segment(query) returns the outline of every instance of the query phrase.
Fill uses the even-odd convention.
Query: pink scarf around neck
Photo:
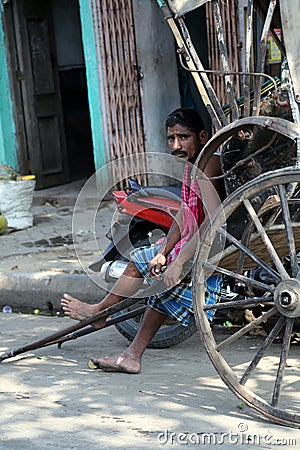
[[[191,239],[198,229],[200,224],[203,222],[204,218],[203,204],[201,199],[200,190],[197,179],[190,180],[189,169],[189,165],[186,164],[184,172],[184,176],[182,186],[182,222],[181,237],[167,257],[167,264],[170,264],[176,257],[179,253],[182,247]]]

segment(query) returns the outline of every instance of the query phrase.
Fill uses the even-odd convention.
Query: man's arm
[[[190,241],[185,244],[180,251],[174,262],[169,266],[164,275],[164,281],[167,286],[170,287],[180,283],[183,267],[185,263],[193,258],[198,245],[202,230],[213,213],[220,203],[220,198],[216,189],[216,184],[213,184],[208,178],[221,174],[220,159],[217,155],[213,155],[207,165],[204,172],[205,178],[203,177],[199,179],[199,186],[205,215],[205,219]]]
[[[165,256],[167,256],[172,250],[176,244],[181,238],[182,224],[182,212],[181,207],[180,209],[176,215],[167,234],[165,241],[162,245],[160,252]]]

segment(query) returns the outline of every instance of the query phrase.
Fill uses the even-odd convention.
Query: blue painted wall
[[[3,5],[1,1],[0,6],[0,164],[7,164],[11,166],[16,170],[18,170],[17,157],[17,147],[16,132],[13,111],[13,107],[10,90],[7,56],[5,44],[5,40],[2,21]]]
[[[93,23],[92,6],[90,1],[83,0],[79,0],[83,44],[85,60],[87,79],[88,93],[90,112],[92,134],[94,151],[94,155],[95,169],[98,170],[106,164],[105,139],[103,127],[103,113],[101,105],[101,98],[99,72],[99,62],[97,59],[95,37]]]

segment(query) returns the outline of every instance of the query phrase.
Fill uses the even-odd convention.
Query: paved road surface
[[[262,449],[273,448],[295,449],[300,447],[300,430],[291,429],[268,422],[246,407],[225,387],[214,370],[196,335],[176,347],[164,350],[148,350],[145,355],[142,374],[136,375],[106,373],[87,369],[88,357],[114,353],[123,348],[126,342],[114,327],[65,344],[60,350],[55,346],[43,348],[2,362],[0,366],[0,396],[1,450],[112,449],[131,449],[213,448],[225,449],[250,447]],[[24,345],[71,324],[71,319],[55,317],[0,313],[0,352]],[[244,347],[239,347],[232,353],[238,364],[245,359],[247,352]],[[256,346],[259,338],[245,340],[246,350]],[[300,400],[299,390],[293,395]],[[201,433],[210,433],[205,439]]]

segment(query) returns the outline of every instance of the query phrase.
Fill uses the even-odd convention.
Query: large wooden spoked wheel
[[[297,339],[300,317],[300,274],[297,254],[300,248],[300,195],[300,170],[291,168],[269,172],[256,178],[237,190],[224,201],[203,233],[194,269],[193,295],[195,315],[202,339],[208,354],[219,375],[229,388],[246,404],[268,418],[288,426],[300,427],[300,406],[293,394],[300,390],[300,345],[291,343]],[[243,294],[230,301],[221,301],[214,305],[205,305],[205,279],[212,274],[221,274],[226,284],[243,286]],[[229,225],[232,217],[238,210],[247,217],[247,224],[244,235],[237,238],[231,234]],[[228,312],[234,309],[245,312],[242,323],[232,325],[230,329],[223,327]],[[264,192],[268,194],[268,200],[261,210],[257,211],[256,199]],[[240,363],[236,364],[232,356],[237,348],[244,349]],[[215,315],[212,323],[208,322],[206,311],[214,309]],[[223,322],[218,322],[217,316],[223,317]]]

